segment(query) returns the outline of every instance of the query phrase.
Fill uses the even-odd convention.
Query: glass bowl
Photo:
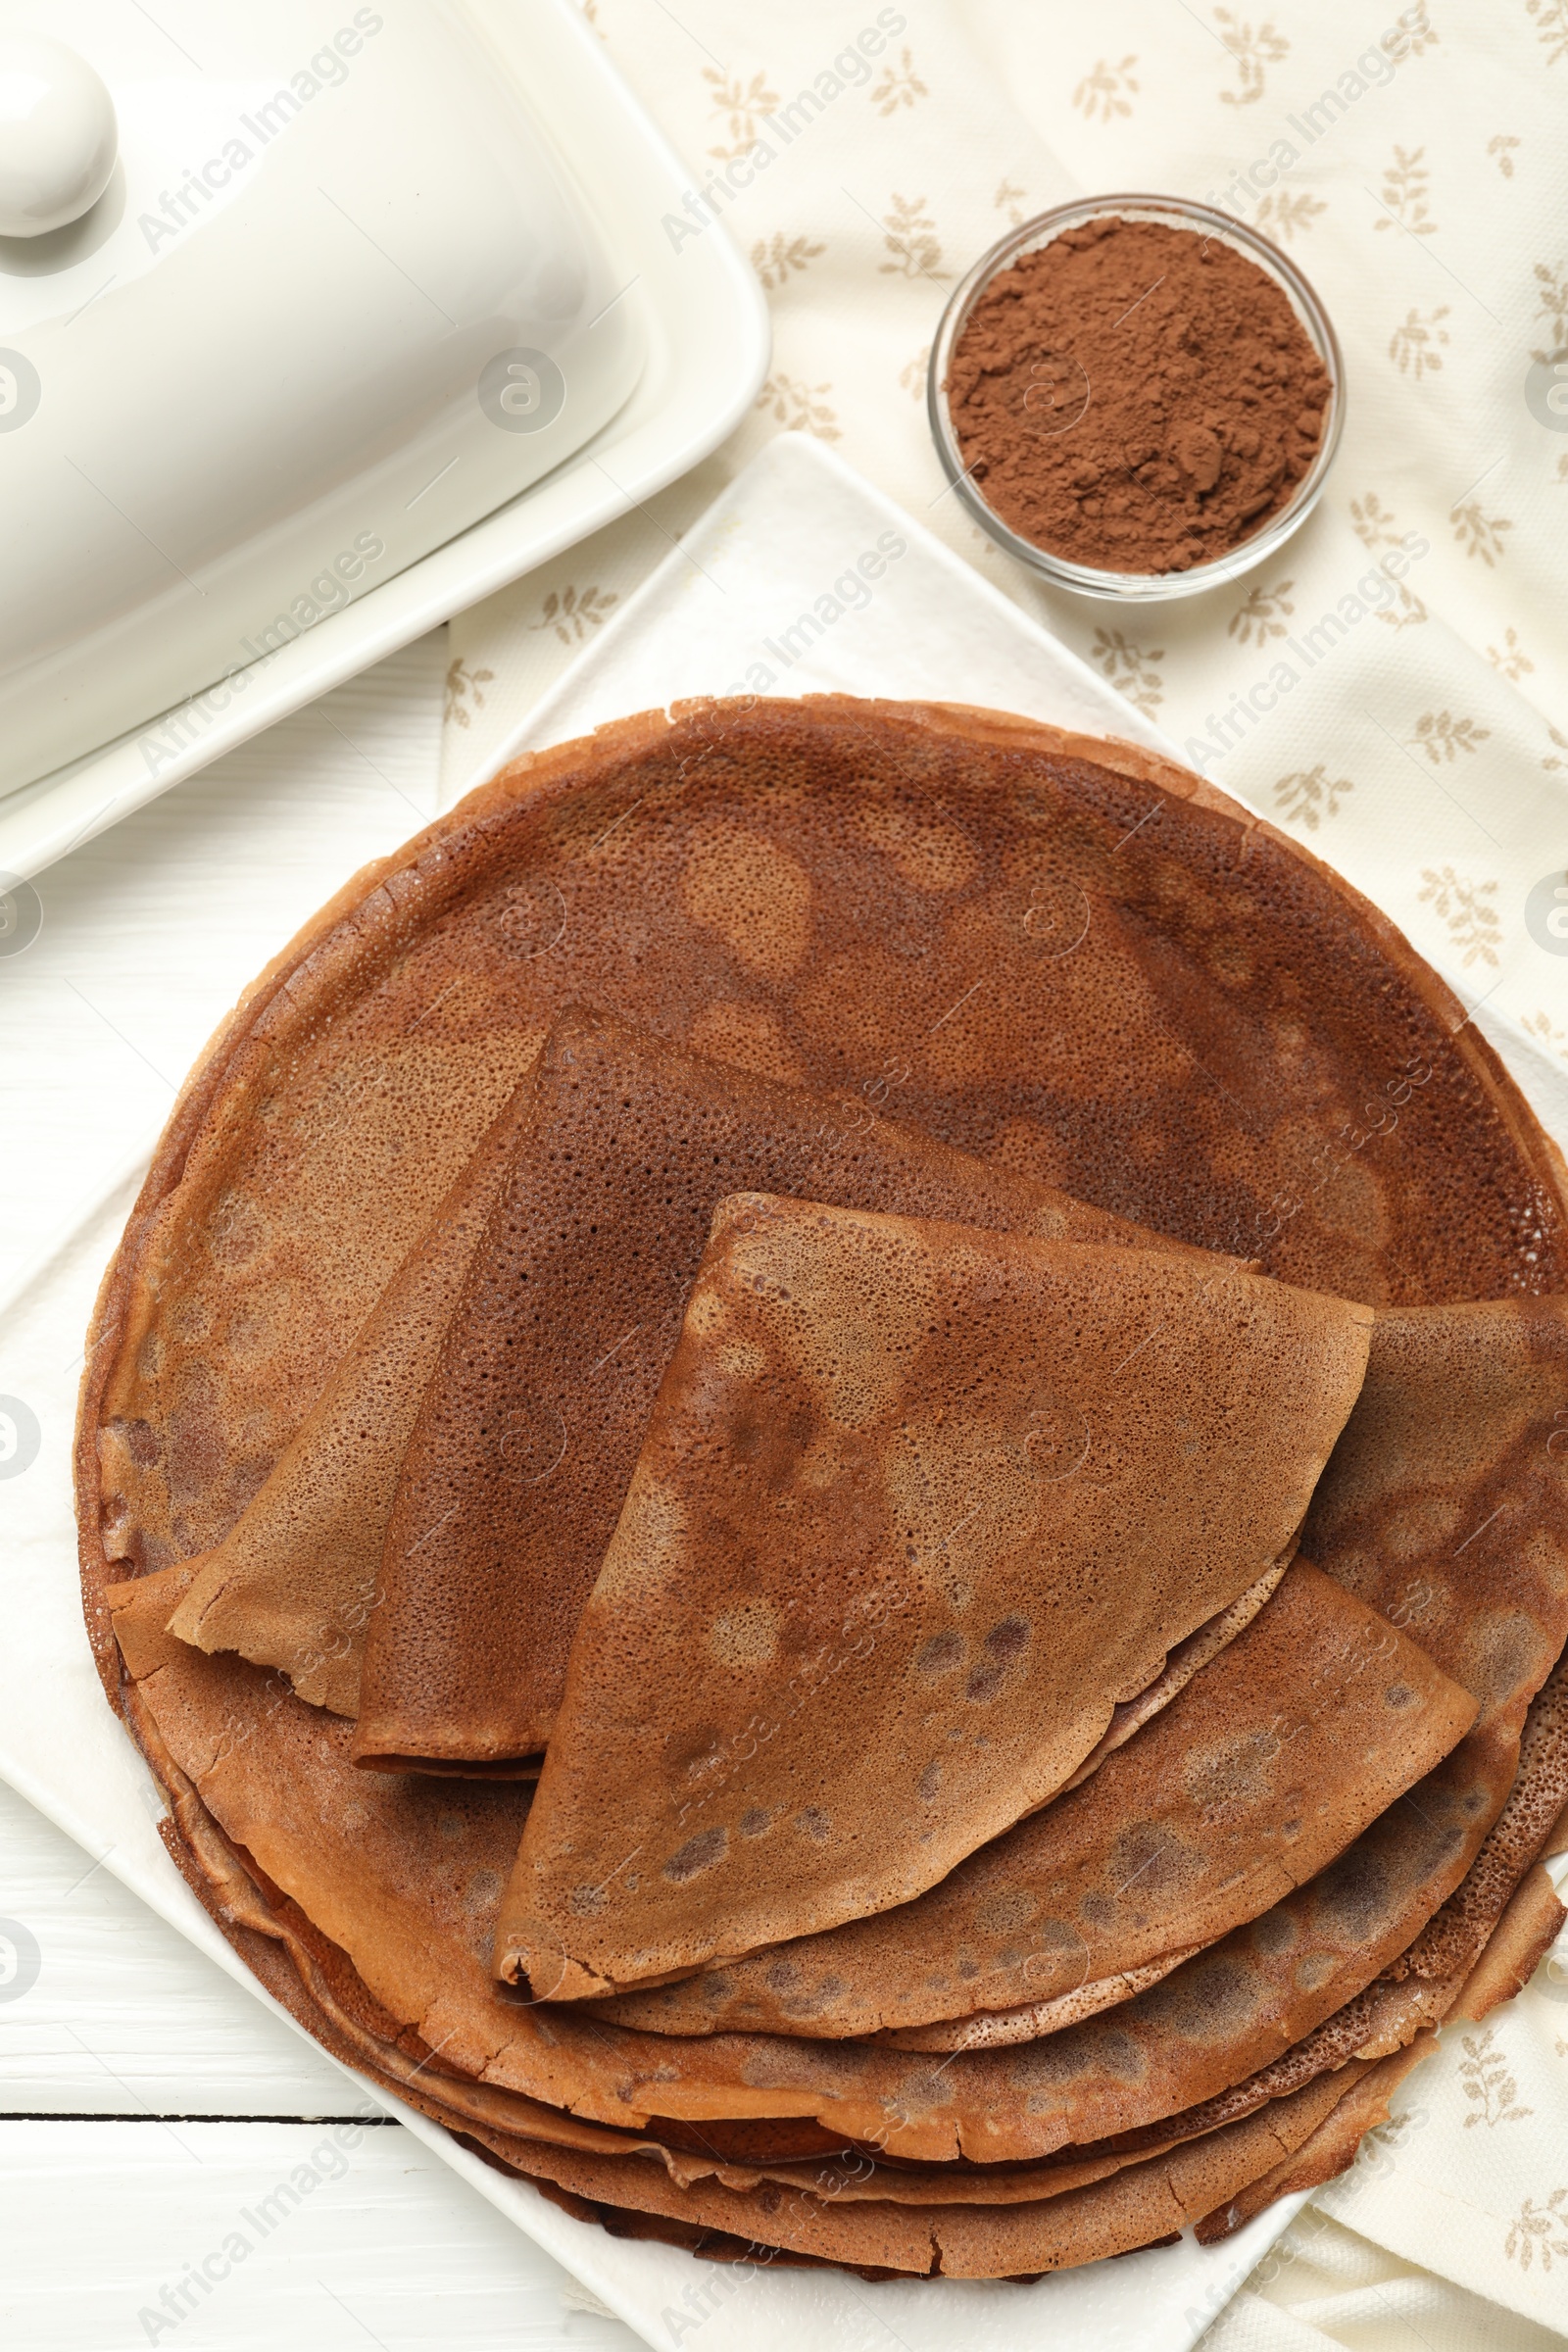
[[[972,517],[1001,547],[1054,585],[1113,601],[1145,603],[1197,595],[1259,564],[1275,553],[1298,526],[1319,498],[1344,426],[1345,366],[1333,325],[1309,283],[1290,260],[1263,237],[1221,212],[1196,201],[1162,195],[1110,194],[1060,205],[1025,223],[983,255],[950,297],[932,345],[927,381],[928,416],[938,454],[953,490]],[[991,507],[965,467],[948,407],[946,385],[956,345],[976,302],[995,277],[1022,254],[1048,244],[1063,232],[1109,215],[1192,229],[1242,252],[1281,288],[1306,332],[1330,380],[1330,397],[1317,452],[1288,503],[1246,540],[1219,558],[1179,570],[1146,573],[1099,568],[1077,563],[1020,536]]]

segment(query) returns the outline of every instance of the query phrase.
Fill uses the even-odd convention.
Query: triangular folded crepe
[[[1525,1298],[1479,1304],[1376,1310],[1366,1379],[1307,1510],[1304,1543],[1339,1582],[1398,1622],[1482,1706],[1464,1755],[1501,1800],[1523,1712],[1568,1634],[1568,1299]],[[1276,1672],[1311,1674],[1312,1630],[1301,1622],[1305,1593],[1327,1584],[1300,1563],[1266,1617],[1208,1669],[1184,1700],[1082,1797],[1062,1801],[980,1853],[916,1904],[693,1980],[601,2005],[621,2022],[659,2031],[864,2032],[913,2016],[908,1985],[918,1969],[960,1954],[981,1969],[968,2009],[999,2011],[1004,1998],[1050,2002],[1066,1988],[1075,1945],[1055,1959],[1027,1951],[1012,1978],[995,1965],[1007,1934],[988,1934],[975,1913],[985,1901],[1031,1899],[1036,1882],[1017,1865],[1062,1849],[1079,1822],[1107,1822],[1107,1835],[1125,1835],[1120,1798],[1128,1785],[1166,1789],[1194,1716],[1234,1687],[1241,1708],[1264,1705]],[[1202,1882],[1165,1894],[1169,1858],[1152,1862],[1097,1929],[1078,1916],[1085,1988],[1186,1940],[1205,1941],[1263,1906],[1247,1902],[1242,1876],[1224,1893],[1236,1908],[1220,1922],[1196,1907]],[[1140,1892],[1158,1907],[1155,1923],[1127,1932]],[[1209,1841],[1202,1860],[1224,1882],[1224,1835]],[[1247,1850],[1256,1869],[1267,1869],[1261,1833],[1250,1823]],[[964,2036],[966,2048],[1012,2036],[991,2029]],[[1321,1868],[1338,1846],[1328,1844],[1298,1875]],[[1036,2033],[1072,2021],[1039,2016]],[[933,1986],[922,2015],[942,2016]],[[1335,1744],[1332,1761],[1349,1767],[1349,1750]],[[1405,1787],[1434,1761],[1428,1755],[1409,1771]]]
[[[1312,1560],[1412,1638],[1483,1702],[1479,1733],[1498,1717],[1516,1735],[1530,1696],[1544,1681],[1568,1632],[1568,1298],[1520,1297],[1478,1304],[1377,1309],[1363,1393],[1312,1499],[1301,1540]]]
[[[770,1188],[840,1203],[1083,1240],[1135,1243],[1225,1268],[1009,1170],[992,1166],[876,1113],[867,1102],[776,1083],[694,1055],[616,1021],[574,1008],[556,1022],[532,1076],[530,1108],[504,1197],[498,1202],[410,1440],[387,1532],[379,1592],[368,1639],[355,1757],[382,1769],[494,1764],[541,1749],[556,1716],[571,1636],[612,1531],[717,1200],[731,1191]]]
[[[513,1001],[499,1022],[462,972],[445,963],[440,983],[416,1003],[393,987],[394,1008],[367,1022],[353,1002],[368,965],[383,971],[398,924],[390,891],[371,892],[369,905],[323,908],[306,964],[274,965],[246,992],[186,1086],[129,1227],[135,1254],[116,1267],[115,1296],[100,1302],[122,1318],[128,1353],[105,1387],[98,1445],[109,1554],[144,1572],[207,1553],[220,1544],[272,1469],[537,1054],[549,1017]]]
[[[461,1287],[511,1159],[529,1093],[525,1081],[491,1126],[257,1494],[220,1544],[189,1562],[188,1590],[170,1626],[181,1639],[209,1651],[227,1649],[287,1672],[301,1697],[349,1717],[358,1711],[361,1663],[390,1505],[403,1454]]]
[[[1060,1788],[1174,1644],[1242,1593],[1289,1542],[1362,1381],[1370,1310],[1156,1253],[1047,1241],[743,1196],[721,1205],[613,1540],[578,1631],[563,1708],[497,1933],[497,1973],[558,1999],[607,1991],[906,1902]]]
[[[1125,1973],[1170,1964],[1266,1909],[1324,1866],[1454,1745],[1473,1721],[1477,1705],[1413,1643],[1317,1570],[1298,1559],[1268,1607],[1138,1738],[1107,1759],[1092,1780],[1008,1831],[913,1901],[793,1944],[767,1948],[726,1968],[603,2004],[601,2013],[651,2031],[685,2034],[740,2030],[838,2037],[1062,2001]],[[1023,2018],[1024,2032],[922,2039],[920,2046],[965,2047],[1046,2032],[1045,2019]]]

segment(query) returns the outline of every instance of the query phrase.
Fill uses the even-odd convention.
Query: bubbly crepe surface
[[[1562,1916],[1534,1862],[1568,1795],[1567,1549],[1556,1416],[1565,1409],[1562,1179],[1556,1154],[1463,1010],[1386,920],[1297,845],[1153,756],[987,713],[825,698],[650,713],[520,764],[344,891],[254,985],[189,1079],[103,1290],[88,1350],[77,1460],[86,1613],[106,1686],[171,1794],[170,1850],[260,1978],[324,2044],[584,2217],[730,2260],[755,2247],[886,2275],[1027,2276],[1153,2241],[1187,2219],[1206,2237],[1342,2167],[1441,2017],[1506,1997]],[[519,1097],[553,1025],[574,1004],[758,1079],[822,1090],[1111,1215],[1311,1293],[1379,1308],[1365,1390],[1310,1503],[1303,1555],[1425,1661],[1405,1750],[1368,1728],[1368,1772],[1396,1796],[1262,1909],[1193,1911],[1192,1940],[1128,1965],[1111,2003],[1004,2046],[903,2048],[825,2030],[648,2030],[657,1986],[593,2016],[578,2001],[528,2005],[493,1980],[497,1928],[532,1802],[526,1786],[366,1769],[353,1758],[364,1595],[399,1443],[388,1416],[364,1456],[333,1449],[400,1370],[417,1388],[479,1223],[476,1148]],[[1104,1672],[1094,1710],[1130,1735],[1060,1806],[1100,1802],[1108,1845],[1135,1824],[1139,1742],[1178,1738],[1232,1645],[1297,1590],[1275,1565],[1235,1619],[1196,1601],[1165,1670],[1153,1638],[1125,1663],[1164,1711]],[[918,1910],[1052,1817],[1051,1807],[975,1851],[914,1899]],[[973,2023],[945,2007],[884,2030],[917,2037]],[[800,1955],[897,1913],[784,1937]],[[1307,1775],[1325,1806],[1349,1801],[1326,1760]],[[908,2003],[873,1967],[863,1999]],[[722,1635],[744,1676],[751,1620]]]
[[[718,1199],[732,1191],[776,1186],[814,1200],[1046,1235],[1154,1246],[1154,1238],[1017,1171],[981,1161],[874,1111],[865,1099],[787,1085],[681,1050],[647,1032],[574,1006],[555,1022],[533,1070],[507,1176],[421,1400],[382,1527],[386,1544],[360,1705],[356,1751],[361,1763],[484,1761],[541,1750],[556,1719],[571,1638],[612,1533]]]
[[[1476,1705],[1414,1645],[1318,1571],[1299,1561],[1264,1611],[1165,1712],[1081,1787],[984,1847],[917,1901],[664,1986],[601,2004],[600,2013],[658,2032],[704,2033],[730,2028],[851,2036],[1064,1996],[1083,1984],[1212,1941],[1321,1869],[1471,1726]]]
[[[1367,1311],[1221,1265],[742,1196],[721,1205],[620,1519],[575,1641],[565,1699],[501,1921],[496,1965],[545,1997],[625,1984],[733,1952],[906,1900],[1059,1788],[1173,1645],[1243,1592],[1287,1545],[1360,1386],[1371,1320]]]

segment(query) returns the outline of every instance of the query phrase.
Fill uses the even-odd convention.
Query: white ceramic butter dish
[[[95,74],[112,103],[117,152],[104,191],[78,219],[35,235],[0,237],[0,868],[33,869],[83,798],[108,785],[103,821],[368,660],[561,546],[704,455],[754,391],[767,353],[761,302],[737,257],[715,235],[678,270],[659,254],[659,220],[686,178],[619,86],[568,0],[164,0],[154,17],[128,0],[0,5],[0,213],[15,227],[27,174],[5,165],[26,138],[25,75],[47,78],[46,34]],[[421,565],[562,481],[562,469],[650,412],[635,396],[651,374],[665,429],[623,466],[601,460],[576,501],[539,498],[549,514],[443,571],[434,593],[405,593]],[[731,349],[715,385],[685,381],[672,345],[695,304],[710,347],[722,316]],[[59,131],[43,160],[69,184],[72,137]],[[399,586],[398,614],[345,626]],[[92,122],[78,91],[82,172]]]

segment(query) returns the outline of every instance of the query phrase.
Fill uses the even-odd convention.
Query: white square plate
[[[818,443],[787,435],[766,447],[531,714],[508,753],[563,739],[628,711],[747,684],[766,692],[841,691],[971,702],[1168,749],[1162,738],[1092,671]],[[1022,2285],[951,2280],[869,2284],[834,2271],[729,2271],[659,2245],[614,2240],[479,2162],[419,2116],[393,2106],[410,2128],[661,2352],[697,2342],[701,2352],[1187,2352],[1304,2200],[1284,2199],[1223,2244],[1203,2249],[1191,2238]],[[91,1299],[135,1190],[128,1175],[0,1305],[0,1409],[22,1395],[42,1428],[38,1455],[27,1477],[0,1480],[0,1575],[10,1639],[0,1651],[0,1773],[262,2000],[268,1999],[182,1885],[156,1836],[157,1796],[144,1765],[103,1701],[81,1622],[68,1468],[75,1381]],[[210,927],[268,882],[261,845],[243,875],[213,875],[200,908],[163,905],[122,912],[127,928],[142,921],[169,968],[199,961]],[[880,541],[887,566],[866,599],[833,588]],[[1538,1073],[1500,1033],[1496,1041],[1528,1091]],[[45,1133],[35,1147],[69,1170],[62,1147]],[[339,878],[322,867],[321,896]]]

